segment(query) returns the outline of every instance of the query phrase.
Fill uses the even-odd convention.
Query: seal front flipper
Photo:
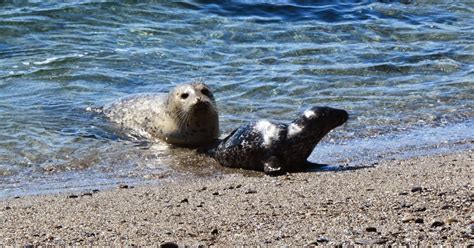
[[[271,157],[267,159],[264,161],[263,162],[264,173],[270,176],[276,176],[280,175],[285,174],[285,170],[283,170],[283,168],[278,158],[274,156],[271,156]]]

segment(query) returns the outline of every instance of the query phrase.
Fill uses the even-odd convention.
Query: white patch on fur
[[[301,132],[303,128],[298,125],[294,123],[293,123],[289,125],[288,130],[287,137],[289,138],[294,136]]]
[[[310,110],[306,110],[305,112],[304,110],[304,115],[306,118],[310,118],[315,116],[316,115],[314,111]]]
[[[263,143],[264,146],[270,146],[273,140],[278,138],[279,128],[275,125],[271,123],[267,120],[261,120],[256,123],[256,124],[254,129],[262,134],[264,142]]]

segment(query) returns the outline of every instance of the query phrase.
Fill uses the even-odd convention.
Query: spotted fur
[[[348,115],[346,111],[327,107],[312,107],[305,112],[290,124],[278,123],[274,123],[267,120],[262,120],[245,125],[238,128],[231,133],[214,148],[209,151],[209,154],[217,160],[222,165],[227,167],[240,168],[263,171],[269,174],[277,174],[298,169],[307,162],[307,159],[315,147],[324,136],[333,129],[341,125],[347,121]]]

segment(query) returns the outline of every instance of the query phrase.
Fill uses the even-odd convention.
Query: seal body
[[[302,115],[289,124],[271,122],[267,120],[260,120],[240,127],[235,130],[208,152],[222,165],[228,167],[240,168],[264,171],[266,174],[278,174],[299,169],[307,163],[307,159],[315,147],[324,136],[330,131],[346,122],[348,118],[347,111],[326,107],[312,107],[304,112]]]
[[[195,83],[178,85],[167,94],[149,94],[135,95],[124,98],[104,107],[103,112],[108,119],[119,127],[128,132],[131,136],[148,139],[159,139],[173,145],[179,146],[194,147],[213,143],[219,137],[219,132],[218,113],[214,97],[209,87],[200,81]]]

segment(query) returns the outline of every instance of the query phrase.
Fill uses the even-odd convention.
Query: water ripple
[[[391,1],[332,1],[248,0],[223,1],[187,0],[183,1],[160,1],[156,3],[77,1],[65,3],[43,2],[0,3],[0,119],[0,188],[12,189],[17,185],[40,185],[57,174],[65,175],[58,181],[74,184],[74,173],[84,173],[103,183],[100,178],[139,178],[151,174],[156,177],[189,173],[189,166],[179,167],[184,164],[201,164],[204,171],[215,171],[204,158],[196,163],[188,152],[163,149],[152,149],[147,145],[130,141],[98,116],[84,110],[88,107],[100,106],[128,94],[144,92],[164,92],[178,83],[204,78],[215,91],[219,107],[222,131],[227,132],[251,119],[264,118],[288,122],[309,105],[326,105],[347,109],[351,115],[349,123],[325,139],[328,154],[335,154],[338,146],[362,145],[368,150],[372,140],[374,153],[379,153],[380,140],[389,148],[392,136],[405,145],[423,130],[440,135],[437,130],[448,130],[452,125],[466,131],[474,118],[474,41],[474,5],[470,3]],[[326,163],[337,163],[368,154],[366,150],[336,156]],[[473,140],[472,133],[466,132],[455,139]],[[429,136],[419,140],[434,142]]]

